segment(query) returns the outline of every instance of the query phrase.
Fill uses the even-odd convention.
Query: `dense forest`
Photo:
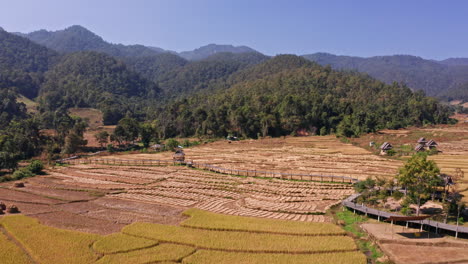
[[[227,89],[220,89],[210,93],[201,93],[169,103],[159,117],[162,136],[182,136],[205,135],[223,136],[230,133],[245,137],[290,135],[302,130],[322,135],[331,133],[351,137],[385,128],[397,129],[411,125],[421,125],[433,123],[449,123],[449,109],[432,98],[427,97],[421,92],[414,93],[407,87],[397,84],[387,85],[362,74],[341,72],[314,64],[294,55],[280,55],[257,66],[233,75],[231,79],[238,79]]]
[[[198,50],[200,57],[187,60],[175,54],[148,47],[139,52],[134,46],[110,44],[80,27],[73,27],[63,31],[30,33],[26,38],[0,30],[0,168],[14,168],[17,161],[41,154],[49,159],[73,153],[86,144],[83,136],[87,122],[69,114],[68,109],[72,107],[86,107],[97,108],[103,112],[104,125],[118,125],[112,137],[115,142],[132,142],[139,137],[147,146],[149,142],[177,136],[222,137],[232,135],[248,138],[289,135],[305,132],[318,135],[333,134],[350,137],[380,129],[453,122],[448,118],[452,110],[421,92],[414,92],[403,84],[381,82],[366,74],[348,71],[338,71],[296,55],[281,55],[269,57],[244,47],[216,46]],[[24,95],[39,104],[33,116],[27,112],[26,106],[17,100]],[[465,93],[468,86],[460,85],[454,93]],[[54,49],[39,45],[27,38],[33,38]],[[446,97],[456,96],[447,92]]]

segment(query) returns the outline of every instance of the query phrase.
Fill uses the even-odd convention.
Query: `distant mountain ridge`
[[[209,44],[204,46],[203,46],[192,51],[186,51],[179,53],[180,56],[188,60],[201,60],[206,58],[217,53],[227,53],[225,52],[234,53],[259,53],[259,52],[249,47],[245,46],[222,45],[214,44]]]
[[[368,58],[347,56],[340,56],[327,53],[317,53],[302,56],[305,58],[323,65],[330,65],[333,69],[364,72],[377,79],[387,83],[398,82],[404,83],[414,90],[423,90],[429,95],[443,97],[447,99],[460,98],[468,98],[468,92],[459,88],[468,82],[468,59],[449,59],[441,61],[427,60],[420,57],[408,55],[378,56]]]
[[[52,31],[48,31],[43,29],[29,33],[23,33],[15,32],[14,34],[30,39],[34,42],[59,52],[66,53],[82,51],[94,51],[101,52],[118,57],[141,57],[152,56],[161,53],[170,53],[178,55],[187,60],[201,60],[217,53],[223,53],[227,52],[234,53],[245,53],[258,52],[250,47],[244,46],[223,45],[213,44],[206,45],[191,51],[186,51],[179,53],[157,47],[147,46],[137,44],[133,45],[114,44],[106,41],[101,37],[84,27],[78,25],[74,25],[62,30]]]
[[[74,25],[65,29],[54,31],[40,30],[25,34],[23,33],[15,33],[21,36],[25,37],[37,43],[59,52],[66,53],[82,51],[91,51],[102,52],[113,56],[120,57],[150,56],[167,51],[160,48],[154,47],[148,47],[141,45],[132,45],[114,44],[107,42],[97,35],[84,27],[78,25]]]
[[[106,41],[98,35],[83,27],[75,25],[62,30],[53,31],[41,30],[26,34],[16,33],[50,49],[62,53],[69,53],[81,51],[94,51],[104,53],[122,59],[145,77],[157,82],[170,82],[170,79],[175,77],[175,72],[172,76],[169,71],[179,69],[184,70],[193,69],[185,73],[184,79],[195,79],[202,76],[199,74],[207,74],[209,80],[212,76],[211,70],[207,73],[202,72],[200,67],[191,65],[183,65],[206,60],[222,60],[228,63],[233,63],[233,58],[228,57],[241,54],[258,54],[266,56],[251,48],[244,46],[209,44],[193,50],[179,53],[158,48],[141,45],[133,45],[113,44]],[[456,99],[468,100],[468,58],[451,58],[439,61],[424,59],[420,57],[408,55],[377,56],[368,58],[348,56],[340,56],[327,53],[315,53],[302,56],[305,58],[323,65],[330,65],[333,69],[357,71],[366,73],[375,78],[387,83],[397,82],[404,83],[414,90],[422,90],[431,96],[435,96],[449,100]],[[225,75],[234,70],[236,66],[229,68],[225,65],[214,68],[216,77]],[[252,55],[235,58],[238,59],[253,59]],[[157,56],[162,54],[169,54],[172,56]],[[208,61],[200,65],[208,65]],[[175,56],[182,57],[180,61]],[[146,65],[152,67],[145,69]],[[166,67],[165,63],[170,63]]]

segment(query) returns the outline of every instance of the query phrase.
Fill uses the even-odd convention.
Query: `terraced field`
[[[352,186],[345,184],[281,180],[279,179],[261,179],[249,177],[237,177],[196,170],[180,166],[118,166],[82,164],[53,169],[49,171],[49,175],[41,178],[51,178],[64,189],[98,189],[106,198],[123,200],[138,203],[159,205],[182,209],[193,207],[222,214],[313,222],[324,222],[329,220],[324,214],[330,207],[341,202],[343,198],[353,193]],[[27,184],[23,191],[36,192],[34,180],[31,184]]]
[[[107,263],[137,264],[142,263],[184,263],[188,264],[235,263],[366,263],[366,257],[358,251],[353,239],[346,236],[342,229],[335,225],[327,223],[310,223],[219,215],[192,208],[186,215],[191,217],[177,226],[147,223],[136,223],[124,227],[121,232],[105,236],[59,229],[43,225],[33,218],[19,215],[0,218],[0,244],[2,248],[0,255],[1,263],[12,264],[46,263],[51,264],[74,263],[78,264]],[[213,223],[205,219],[214,219]]]
[[[364,179],[369,176],[394,176],[397,172],[397,168],[401,166],[401,162],[374,155],[365,149],[341,142],[334,136],[315,136],[313,137],[292,137],[237,141],[219,141],[186,149],[186,159],[200,163],[206,163],[219,166],[228,169],[243,169],[289,173],[321,174],[326,175],[348,176],[353,178]],[[170,159],[172,154],[168,152],[155,154],[135,154],[111,156],[105,158],[128,159]]]

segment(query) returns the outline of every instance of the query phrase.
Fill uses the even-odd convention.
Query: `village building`
[[[385,142],[381,145],[380,149],[381,149],[380,155],[387,155],[387,152],[392,149],[393,149],[393,147],[390,143],[386,142]]]
[[[182,149],[178,149],[173,155],[173,161],[176,162],[184,162],[185,160],[185,154],[183,150]]]
[[[423,137],[422,137],[416,142],[419,143],[415,146],[414,150],[417,152],[420,152],[432,149],[436,149],[438,145],[435,141],[431,139],[432,140],[426,141],[427,140]]]
[[[417,143],[424,145],[425,145],[427,141],[426,140],[424,137],[422,137],[418,139]]]
[[[433,149],[437,148],[438,144],[433,140],[432,139],[430,140],[426,143],[427,148],[429,149]]]
[[[413,149],[417,152],[425,151],[426,149],[425,150],[425,145],[421,144],[419,144]]]

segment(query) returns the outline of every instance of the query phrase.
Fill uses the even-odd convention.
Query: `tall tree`
[[[419,215],[421,203],[422,200],[429,197],[433,190],[433,188],[439,184],[441,180],[439,176],[440,170],[434,161],[427,160],[427,153],[417,153],[410,158],[400,170],[397,179],[399,184],[407,189],[409,198],[417,204],[417,215]]]

